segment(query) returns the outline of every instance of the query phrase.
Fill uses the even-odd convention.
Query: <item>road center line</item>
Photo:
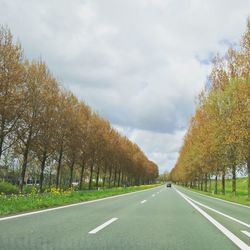
[[[99,226],[89,232],[89,234],[95,234],[99,231],[106,227],[115,221],[119,219],[117,218],[113,218],[111,219]]]
[[[199,207],[194,203],[190,200],[183,194],[175,188],[174,188],[177,193],[183,198],[192,206],[209,221],[215,226],[226,236],[236,245],[241,249],[246,250],[250,250],[250,247],[244,242],[235,235],[221,224],[208,214]]]
[[[203,204],[195,200],[194,200],[185,194],[183,194],[184,196],[190,200],[198,205],[199,205],[207,209],[212,211],[225,217],[234,221],[247,227],[250,228],[250,225],[242,221],[230,216],[219,211]]]
[[[141,204],[145,203],[147,200],[143,200],[142,202],[141,200]]]
[[[250,232],[242,230],[241,232],[243,233],[249,237],[250,237]]]

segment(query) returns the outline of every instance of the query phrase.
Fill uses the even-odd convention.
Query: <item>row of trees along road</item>
[[[234,49],[230,48],[224,57],[216,56],[212,70],[209,83],[205,90],[200,94],[196,112],[192,119],[182,147],[180,153],[177,163],[171,172],[171,176],[172,180],[191,186],[197,186],[204,191],[208,191],[208,180],[212,178],[215,179],[215,188],[214,192],[217,193],[217,182],[219,178],[222,183],[222,193],[225,194],[225,175],[229,173],[232,177],[232,192],[236,194],[236,173],[240,172],[248,175],[248,196],[250,199],[250,77],[250,18],[247,25],[247,30],[243,36],[239,49]]]
[[[24,57],[21,45],[15,42],[9,29],[1,26],[0,33],[0,162],[2,178],[18,183],[21,192],[28,176],[38,176],[40,191],[43,192],[44,181],[50,185],[54,184],[57,188],[63,185],[71,186],[76,180],[81,190],[85,184],[86,179],[89,189],[100,186],[114,186],[152,183],[158,177],[158,167],[146,157],[139,147],[113,129],[108,121],[102,118],[91,110],[84,102],[80,101],[70,92],[61,87],[44,62],[40,60],[30,62]]]

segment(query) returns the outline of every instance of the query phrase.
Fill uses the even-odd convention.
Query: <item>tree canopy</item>
[[[175,181],[191,185],[198,185],[202,189],[207,190],[207,180],[213,177],[217,182],[217,177],[220,177],[222,181],[222,193],[225,193],[225,177],[226,173],[230,173],[232,178],[232,192],[236,193],[236,175],[237,171],[248,174],[248,195],[250,198],[250,19],[248,19],[247,25],[247,29],[241,40],[240,47],[237,49],[230,48],[224,57],[217,56],[214,61],[208,85],[202,92],[199,97],[199,102],[197,106],[195,114],[192,118],[181,149],[177,163],[171,172],[171,178]],[[215,191],[217,193],[217,185]]]
[[[44,61],[40,60],[29,61],[25,58],[20,44],[15,42],[9,29],[1,26],[0,31],[0,168],[7,168],[7,172],[1,177],[19,184],[21,192],[30,177],[37,178],[42,193],[44,181],[49,185],[57,185],[55,187],[70,186],[74,183],[78,184],[81,190],[86,182],[89,189],[93,188],[93,181],[96,187],[100,186],[100,179],[102,186],[115,186],[140,184],[153,182],[158,176],[158,168],[156,164],[149,160],[141,149],[127,138],[118,133],[107,120],[101,117],[82,101],[69,91],[64,89],[53,75]],[[13,169],[15,173],[15,179],[11,173]]]

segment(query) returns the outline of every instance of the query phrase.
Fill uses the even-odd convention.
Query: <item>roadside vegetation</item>
[[[153,185],[147,185],[124,187],[120,187],[107,189],[76,191],[72,188],[65,190],[61,190],[54,188],[49,190],[45,190],[43,194],[40,194],[38,189],[35,187],[32,188],[29,193],[25,194],[12,194],[10,195],[0,194],[0,216],[4,215],[13,214],[20,212],[28,211],[59,206],[59,205],[63,205],[92,200],[128,193],[138,191],[155,187],[160,184],[155,184]]]
[[[82,101],[69,91],[64,89],[53,75],[44,61],[40,60],[29,61],[25,57],[20,43],[15,42],[9,29],[5,27],[0,27],[0,180],[14,184],[12,193],[20,192],[24,194],[27,184],[34,184],[38,186],[40,194],[44,192],[46,187],[55,187],[60,190],[76,186],[81,190],[87,186],[89,190],[101,187],[113,187],[141,185],[154,183],[158,175],[158,168],[156,164],[148,159],[142,150],[134,143],[114,129],[109,122],[101,117]],[[0,184],[7,188],[8,184]]]
[[[224,57],[216,56],[209,80],[199,97],[195,115],[192,117],[188,131],[185,136],[178,160],[174,168],[170,174],[172,180],[176,183],[206,192],[210,191],[216,195],[220,195],[227,199],[237,200],[246,195],[248,196],[248,204],[250,197],[250,63],[250,20],[248,18],[247,29],[238,48],[230,48]],[[243,189],[239,189],[243,180],[247,182]],[[240,176],[247,176],[247,179],[236,178]],[[213,183],[212,187],[208,187],[210,182]],[[232,179],[227,183],[226,178]]]
[[[209,196],[237,203],[250,206],[250,200],[248,197],[248,191],[247,189],[248,181],[246,177],[244,178],[237,178],[237,189],[236,196],[232,191],[232,179],[225,179],[225,194],[222,193],[222,187],[221,182],[218,182],[217,190],[217,194],[216,195],[214,191],[215,189],[215,181],[211,179],[211,185],[209,182],[207,192],[199,190],[197,187],[192,187],[192,190]]]

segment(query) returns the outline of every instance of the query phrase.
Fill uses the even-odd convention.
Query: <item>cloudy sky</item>
[[[111,122],[115,128],[135,142],[142,148],[149,158],[157,163],[161,172],[171,169],[175,163],[182,140],[195,107],[195,99],[207,80],[213,56],[218,52],[223,54],[229,46],[236,46],[246,27],[247,16],[250,15],[250,0],[244,0],[76,0],[72,1],[66,0],[0,0],[0,24],[8,25],[14,35],[21,43],[28,58],[41,58],[45,60],[53,73],[60,81],[65,86]]]

